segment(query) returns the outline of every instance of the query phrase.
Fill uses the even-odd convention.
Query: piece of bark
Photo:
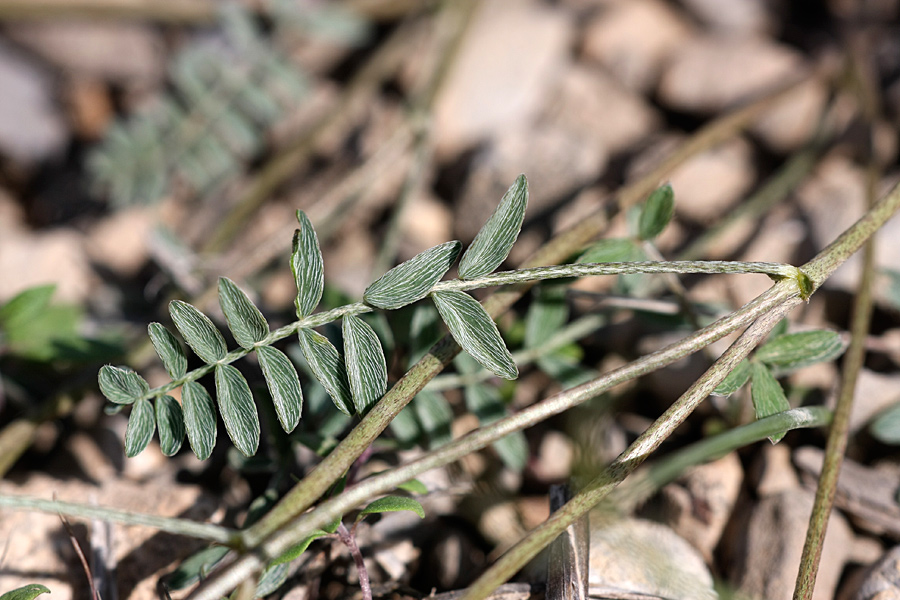
[[[852,600],[900,600],[900,546],[896,546],[885,555],[866,575],[860,587],[854,596]]]
[[[589,518],[585,515],[567,528],[551,545],[550,550],[546,595],[547,600],[586,600],[588,596],[589,544]],[[550,500],[551,512],[558,510],[571,499],[571,490],[565,485],[552,485],[550,489]]]
[[[900,506],[897,502],[897,492],[900,485],[900,467],[877,469],[866,467],[848,459],[844,459],[838,481],[835,500],[837,506],[853,517],[854,521],[860,528],[878,535],[887,535],[900,540]],[[794,452],[794,462],[800,470],[804,484],[812,488],[816,486],[824,459],[823,450],[813,447],[801,447]]]

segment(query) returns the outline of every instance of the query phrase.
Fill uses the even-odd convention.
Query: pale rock
[[[851,411],[849,428],[851,436],[865,428],[876,415],[888,407],[900,401],[900,376],[896,375],[879,373],[863,368],[859,373],[856,383],[854,400]],[[829,399],[829,408],[833,409],[836,399],[833,394]]]
[[[577,226],[581,221],[597,212],[608,199],[610,193],[595,186],[582,190],[576,197],[556,211],[553,221],[552,230],[554,236]]]
[[[668,180],[674,192],[676,214],[691,221],[709,223],[724,215],[753,185],[756,175],[752,160],[752,148],[744,138],[736,138],[730,141],[720,144],[689,159],[671,173]],[[656,139],[640,154],[632,162],[629,172],[629,180],[634,181],[649,172],[669,156],[683,141],[682,137],[667,134]]]
[[[549,431],[542,438],[532,470],[535,476],[542,481],[561,481],[570,476],[575,453],[574,443],[569,437],[557,431]]]
[[[46,23],[20,23],[7,31],[13,39],[67,72],[118,82],[152,84],[164,76],[164,47],[159,33],[144,25],[119,22],[93,22],[84,20],[67,22],[57,21]]]
[[[738,559],[733,567],[732,577],[743,592],[755,598],[760,597],[770,600],[789,600],[792,596],[814,498],[813,492],[803,489],[796,489],[763,498],[750,512],[746,533],[734,537],[739,546]],[[854,534],[841,513],[833,512],[829,520],[813,600],[832,600],[843,568],[852,551]]]
[[[716,31],[729,34],[742,35],[764,35],[772,33],[775,28],[772,11],[767,0],[681,0],[681,3],[701,21]]]
[[[658,112],[654,109],[638,94],[627,89],[601,70],[589,67],[575,66],[565,72],[553,97],[549,100],[547,117],[551,123],[583,137],[587,135],[592,143],[598,143],[607,154],[614,154],[633,147],[660,127],[662,120]]]
[[[712,600],[716,598],[712,577],[702,558],[692,546],[666,526],[649,521],[636,519],[610,519],[592,513],[591,520],[589,585],[591,597],[610,597],[604,594],[619,594],[612,597],[635,597],[642,594],[652,598],[663,597],[673,600]],[[636,596],[621,596],[625,592]]]
[[[751,473],[754,483],[754,488],[761,497],[772,496],[800,488],[800,482],[792,463],[790,447],[784,444],[762,444],[761,452],[754,464]]]
[[[808,220],[813,245],[816,251],[826,247],[866,212],[865,172],[842,156],[832,156],[825,159],[816,170],[815,174],[798,189],[796,196],[800,206]],[[900,219],[892,218],[880,229],[876,237],[876,266],[881,269],[900,270]],[[861,252],[851,257],[832,274],[824,285],[830,288],[855,293],[859,280],[862,262]],[[880,187],[881,194],[896,182],[896,176],[884,181]]]
[[[33,234],[29,233],[7,234],[0,236],[0,272],[4,275],[0,280],[0,302],[28,288],[49,283],[56,284],[55,301],[80,302],[86,299],[95,283],[95,277],[85,250],[83,236],[71,229],[58,229]]]
[[[663,67],[677,49],[691,39],[694,29],[688,20],[670,3],[654,0],[631,0],[613,4],[593,17],[587,25],[583,43],[583,52],[586,57],[601,64],[628,88],[646,93],[655,86]]]
[[[61,153],[66,142],[67,130],[63,116],[54,101],[53,81],[50,73],[5,44],[0,44],[0,80],[2,87],[0,98],[0,153],[22,163],[31,163],[52,157]]]
[[[896,546],[884,555],[878,563],[874,565],[866,575],[852,600],[900,600],[900,546]]]
[[[148,260],[148,241],[155,222],[151,210],[145,207],[131,207],[115,212],[93,225],[85,241],[87,251],[92,260],[108,268],[117,274],[126,277],[133,277]]]
[[[735,453],[731,453],[718,460],[690,469],[678,482],[665,487],[663,493],[674,491],[672,497],[675,501],[675,508],[665,521],[678,534],[699,551],[707,563],[712,563],[713,553],[731,516],[740,491],[743,478],[743,469],[740,461]]]
[[[590,183],[599,176],[606,164],[606,154],[598,141],[586,132],[570,132],[557,127],[539,124],[533,127],[524,127],[501,136],[474,157],[472,170],[461,198],[456,225],[457,233],[464,241],[471,240],[494,211],[503,195],[522,172],[527,176],[529,185],[529,206],[525,216],[526,222],[535,215],[551,207],[560,197],[569,194]]]
[[[411,256],[452,239],[452,229],[453,215],[449,208],[432,195],[426,192],[412,195],[408,204],[402,212],[400,224],[404,249],[402,254]]]
[[[697,38],[681,46],[663,72],[658,91],[661,101],[666,105],[677,110],[707,113],[720,111],[737,102],[765,91],[787,80],[804,69],[803,58],[798,52],[786,46],[754,37],[720,35]]]
[[[345,229],[339,236],[354,240],[353,244],[339,244],[329,250],[329,266],[326,272],[326,278],[330,284],[335,286],[352,297],[362,297],[364,291],[373,280],[372,275],[375,258],[378,253],[377,248],[370,234],[361,230],[349,231]]]
[[[574,32],[573,25],[564,13],[530,0],[486,0],[481,3],[436,101],[434,113],[434,138],[438,155],[445,158],[496,134],[523,127],[541,108],[548,85],[563,68]]]
[[[811,79],[801,84],[758,118],[751,129],[753,133],[761,138],[771,149],[785,154],[798,149],[811,139],[820,120],[828,98],[828,88],[822,81]]]

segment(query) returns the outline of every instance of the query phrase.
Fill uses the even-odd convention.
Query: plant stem
[[[373,596],[368,574],[362,554],[356,541],[355,537],[348,529],[342,521],[338,526],[337,533],[338,537],[341,541],[348,549],[353,559],[357,569],[363,600],[372,600]]]
[[[665,457],[627,480],[610,495],[614,506],[623,512],[629,512],[644,501],[658,489],[679,477],[684,471],[694,466],[715,460],[739,448],[793,429],[818,427],[830,424],[832,417],[832,412],[822,406],[815,406],[794,409],[775,414],[694,443]]]
[[[130,525],[140,525],[171,533],[188,536],[233,547],[239,539],[239,532],[221,526],[182,519],[163,517],[148,514],[136,513],[110,508],[60,501],[54,501],[28,497],[0,495],[0,507],[4,507],[56,514],[118,522]]]

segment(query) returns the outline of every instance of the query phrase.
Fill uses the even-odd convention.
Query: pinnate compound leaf
[[[385,393],[387,385],[387,375],[386,360],[379,340],[373,329],[365,321],[354,315],[346,315],[343,319],[342,329],[344,341],[345,361],[349,383],[356,412],[362,416]]]
[[[167,394],[157,397],[155,405],[157,427],[159,434],[161,452],[166,456],[173,456],[181,447],[185,436],[184,417],[181,405],[172,397]]]
[[[310,544],[317,539],[331,535],[330,533],[322,530],[314,530],[311,534],[298,544],[294,546],[281,555],[274,559],[270,564],[273,565],[277,565],[290,562],[300,556],[302,553],[306,551]]]
[[[425,517],[424,509],[419,502],[411,498],[403,496],[385,496],[374,501],[361,510],[357,518],[357,522],[367,515],[388,512],[410,511],[415,513],[421,518]]]
[[[28,585],[15,589],[0,595],[0,600],[32,600],[42,594],[48,594],[52,592],[46,587],[40,584],[28,584]]]
[[[219,407],[229,436],[236,447],[246,456],[251,456],[255,454],[258,447],[260,434],[260,426],[256,409],[248,384],[241,373],[233,365],[216,365],[215,374],[216,390]]]
[[[109,365],[105,365],[101,369],[98,376],[100,390],[107,399],[116,404],[131,404],[150,391],[149,385],[142,377],[128,367],[122,368]]]
[[[134,403],[128,422],[125,437],[125,452],[127,457],[132,458],[144,450],[149,443],[155,430],[155,424],[154,409],[152,404],[148,400],[142,399]]]
[[[301,350],[313,374],[329,394],[338,409],[348,415],[353,415],[354,406],[343,362],[336,348],[330,343],[326,337],[310,329],[302,328],[298,331],[298,336]]]
[[[638,237],[642,240],[652,240],[662,232],[671,219],[674,213],[674,193],[670,184],[665,184],[650,194],[641,212],[638,224]]]
[[[756,416],[758,420],[790,409],[790,405],[781,386],[765,364],[755,361],[751,365],[751,394]],[[771,443],[776,443],[784,437],[784,433],[769,437]]]
[[[734,393],[744,385],[750,377],[751,368],[749,361],[743,360],[736,366],[714,390],[712,394],[716,396],[728,396]]]
[[[219,301],[231,331],[240,346],[249,349],[266,338],[269,333],[268,323],[257,307],[251,302],[249,298],[234,282],[227,278],[220,277],[218,287]]]
[[[227,352],[226,344],[222,335],[209,318],[190,304],[179,300],[173,300],[169,305],[170,314],[177,328],[186,342],[200,359],[209,365],[223,359]]]
[[[186,373],[187,367],[187,358],[183,348],[172,333],[162,325],[158,323],[151,323],[148,327],[148,332],[155,350],[157,354],[160,358],[168,374],[173,380],[181,377]]]
[[[593,263],[624,262],[633,261],[638,253],[635,240],[624,238],[611,238],[601,240],[591,246],[577,259],[577,263]]]
[[[370,305],[387,310],[399,308],[425,297],[431,289],[451,267],[459,253],[461,246],[459,241],[451,241],[428,249],[409,260],[391,269],[367,287],[363,295],[364,301]]]
[[[500,377],[512,380],[518,376],[518,370],[494,322],[481,305],[471,295],[458,291],[433,292],[432,296],[441,316],[454,338],[461,347],[487,369]]]
[[[191,448],[195,455],[201,460],[205,460],[210,456],[216,441],[217,428],[215,408],[212,398],[203,386],[195,382],[186,382],[182,388],[182,397],[185,427]]]
[[[755,354],[757,360],[776,367],[782,371],[789,371],[820,362],[833,360],[842,354],[845,349],[845,345],[841,337],[837,332],[825,330],[809,331],[780,335],[759,348]]]
[[[879,413],[872,421],[869,426],[869,431],[873,437],[884,444],[895,445],[900,445],[900,404],[895,404]]]
[[[302,390],[297,372],[293,365],[285,354],[279,350],[268,346],[261,346],[256,350],[260,365],[276,410],[277,417],[284,431],[289,433],[294,430],[298,423],[301,415],[303,400]]]
[[[319,303],[324,289],[324,264],[316,233],[305,213],[297,210],[297,218],[301,227],[295,231],[292,248],[291,266],[298,292],[296,300],[296,306],[298,317],[303,318],[311,314]]]
[[[462,257],[459,268],[459,277],[465,280],[474,279],[493,272],[507,257],[519,234],[523,221],[528,199],[528,189],[526,177],[521,174],[504,195],[495,211],[478,233],[472,243]]]

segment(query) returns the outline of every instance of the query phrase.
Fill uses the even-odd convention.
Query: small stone
[[[768,110],[755,122],[752,128],[753,133],[760,137],[771,149],[785,154],[798,149],[811,139],[819,122],[827,100],[828,92],[826,85],[820,81],[812,79],[803,83]]]
[[[753,470],[754,488],[761,497],[778,494],[799,488],[800,483],[791,461],[791,450],[789,446],[782,444],[770,445],[762,445],[762,451],[754,465]]]
[[[666,522],[676,533],[694,546],[701,554],[707,563],[712,563],[713,553],[731,516],[740,491],[743,478],[743,469],[736,453],[731,453],[711,463],[693,468],[676,483],[664,488],[663,493],[672,488],[685,492],[686,505],[682,504]]]
[[[850,418],[850,435],[854,434],[865,428],[877,414],[900,400],[900,376],[880,373],[863,368],[858,375]],[[829,408],[833,408],[836,399],[833,394],[829,399]]]
[[[789,47],[758,38],[720,35],[699,38],[681,46],[663,73],[658,92],[662,102],[673,109],[703,113],[710,113],[720,111],[742,100],[763,92],[795,76],[804,69],[804,63],[801,55]]]
[[[753,508],[745,534],[736,536],[740,549],[732,577],[738,584],[741,591],[753,597],[762,597],[768,600],[789,600],[792,596],[815,494],[805,489],[796,489],[764,498]],[[841,514],[834,511],[829,519],[813,600],[832,600],[843,568],[852,550],[853,533]]]
[[[900,600],[900,546],[895,546],[876,564],[870,569],[852,600]]]
[[[717,32],[738,35],[764,35],[773,33],[775,26],[769,4],[766,0],[682,0],[682,4],[701,21]]]
[[[436,102],[434,114],[434,139],[439,156],[447,158],[476,143],[501,132],[522,128],[541,108],[548,85],[563,68],[573,34],[573,25],[563,13],[533,1],[484,0],[480,5]]]
[[[566,71],[559,84],[558,90],[548,104],[548,118],[552,123],[580,136],[599,143],[602,149],[608,154],[614,154],[633,147],[659,128],[662,120],[659,114],[638,94],[629,90],[599,69],[576,66]]]
[[[650,91],[655,85],[664,66],[678,47],[690,40],[694,30],[689,22],[672,4],[653,0],[630,0],[613,4],[595,16],[588,24],[584,35],[583,50],[585,57],[602,65],[628,88],[642,92]]]
[[[3,83],[3,92],[0,96],[0,152],[21,163],[30,163],[46,159],[61,153],[66,142],[67,130],[61,112],[54,102],[54,85],[51,74],[5,44],[0,44],[0,79]]]
[[[0,302],[30,287],[51,283],[57,285],[53,300],[59,302],[80,302],[86,299],[95,284],[95,277],[87,254],[84,249],[84,237],[71,229],[65,230],[60,229],[37,233],[5,234],[0,237],[0,273],[5,274],[0,280]]]
[[[66,86],[65,96],[68,107],[69,118],[77,135],[86,140],[95,141],[101,138],[115,115],[109,91],[105,84],[98,79],[77,77],[71,79]]]
[[[602,172],[606,162],[606,155],[599,142],[586,132],[572,132],[542,123],[531,128],[526,127],[504,134],[490,144],[473,159],[473,171],[469,177],[461,199],[456,226],[457,233],[463,241],[471,240],[494,211],[501,198],[519,174],[525,173],[529,181],[529,204],[525,219],[553,206],[558,199],[590,183]]]
[[[814,248],[818,251],[833,241],[866,212],[865,173],[846,158],[838,156],[832,156],[821,162],[813,177],[809,178],[797,191],[796,197],[808,221]],[[875,237],[877,268],[900,270],[900,219],[889,219]],[[851,257],[830,276],[824,285],[830,288],[855,293],[858,285],[863,257],[858,253]],[[895,179],[887,179],[880,188],[884,190],[896,183]]]
[[[575,449],[572,441],[568,436],[556,431],[548,431],[542,438],[537,454],[536,460],[532,468],[534,476],[543,482],[556,482],[564,480],[570,476],[575,453]]]
[[[712,577],[702,558],[692,546],[666,526],[645,520],[616,518],[612,520],[602,515],[592,514],[591,519],[589,587],[591,597],[603,598],[612,593],[620,597],[625,593],[678,600],[716,600]]]
[[[154,225],[153,213],[145,207],[132,207],[115,212],[93,226],[87,236],[85,245],[89,255],[93,261],[108,268],[117,274],[127,277],[133,277],[141,269],[148,259],[148,240]]]
[[[77,21],[68,22],[57,21],[49,23],[20,23],[9,30],[10,37],[67,72],[116,82],[152,84],[162,77],[164,69],[164,48],[158,33],[143,25],[124,23]]]
[[[403,245],[407,247],[400,254],[411,256],[452,239],[452,227],[453,215],[447,206],[431,195],[425,193],[421,194],[413,194],[408,205],[401,214],[401,224]]]

